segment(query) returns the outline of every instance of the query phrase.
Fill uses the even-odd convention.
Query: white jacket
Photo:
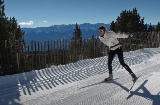
[[[123,45],[120,45],[118,39],[116,38],[128,38],[129,36],[130,35],[117,33],[110,31],[106,31],[103,37],[99,36],[100,41],[107,45],[110,49],[110,50],[114,50],[122,46]],[[119,45],[117,45],[118,43]],[[114,46],[116,47],[113,47]]]

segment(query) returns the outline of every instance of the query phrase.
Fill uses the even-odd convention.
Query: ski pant
[[[109,74],[112,74],[112,63],[113,59],[115,56],[116,53],[118,56],[118,58],[120,63],[130,74],[133,73],[132,71],[127,64],[125,64],[123,56],[123,52],[122,47],[120,47],[114,50],[110,50],[109,52],[108,59],[108,66]]]

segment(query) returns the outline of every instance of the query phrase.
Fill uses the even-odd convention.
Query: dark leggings
[[[115,56],[116,53],[118,56],[119,61],[120,63],[130,74],[133,73],[132,71],[127,64],[125,64],[123,57],[123,51],[121,46],[120,48],[118,48],[115,50],[110,50],[109,53],[108,60],[108,64],[109,74],[112,74],[112,63],[113,59]]]

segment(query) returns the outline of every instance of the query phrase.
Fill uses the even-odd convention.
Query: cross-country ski
[[[140,77],[141,76],[137,77],[137,78],[133,83],[129,90],[129,94],[130,93],[135,84]]]

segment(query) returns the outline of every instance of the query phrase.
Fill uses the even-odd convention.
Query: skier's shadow
[[[150,90],[147,90],[146,86],[145,88],[145,84],[146,84],[148,80],[145,80],[135,91],[131,91],[131,94],[126,98],[128,99],[132,97],[133,95],[137,95],[145,98],[149,100],[152,100],[153,102],[153,104],[151,105],[160,105],[160,91],[157,95],[153,95],[148,91]],[[129,89],[123,86],[117,82],[115,81],[113,81],[113,83],[119,86],[126,91],[129,92]],[[142,93],[138,91],[140,90],[144,91]]]

